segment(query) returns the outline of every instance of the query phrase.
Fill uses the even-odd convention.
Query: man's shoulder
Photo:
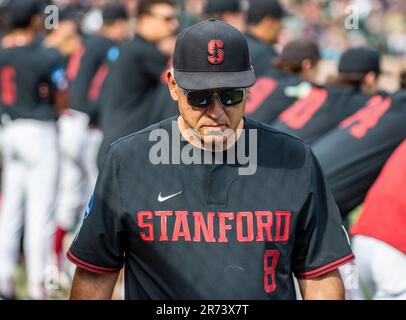
[[[297,167],[303,165],[306,161],[306,159],[309,155],[311,147],[298,137],[284,132],[274,128],[268,124],[250,119],[246,119],[246,129],[258,129],[258,145],[259,155],[265,162],[280,163],[284,163],[283,167]]]

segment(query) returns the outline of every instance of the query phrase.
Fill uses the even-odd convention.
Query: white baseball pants
[[[0,215],[0,290],[7,295],[11,294],[13,289],[11,283],[18,264],[21,234],[24,224],[24,248],[29,294],[32,299],[40,299],[45,297],[44,280],[52,242],[52,235],[54,227],[53,222],[58,178],[59,164],[57,130],[56,123],[27,119],[20,119],[6,123],[4,127],[3,145],[4,165],[2,187],[4,199],[3,205]]]

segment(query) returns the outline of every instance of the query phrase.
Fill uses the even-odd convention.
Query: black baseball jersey
[[[156,128],[168,133],[169,141],[179,141],[180,134],[175,117],[119,140],[111,146],[107,154],[81,228],[67,254],[68,258],[79,267],[93,272],[115,272],[125,266],[125,295],[127,299],[296,299],[292,274],[304,279],[318,277],[352,260],[353,256],[336,205],[326,184],[318,164],[309,147],[298,139],[251,120],[245,120],[245,141],[249,142],[249,130],[257,130],[258,146],[254,149],[258,157],[256,174],[250,175],[238,175],[241,164],[152,164],[148,153],[156,144],[149,137]],[[179,149],[191,151],[194,147],[182,140]],[[170,143],[170,155],[177,154]]]
[[[277,119],[270,124],[275,128],[299,137],[308,143],[312,143],[332,129],[337,126],[340,122],[366,105],[372,97],[359,91],[358,89],[351,87],[326,85],[328,86],[318,86],[314,85],[307,96],[294,102],[291,106],[282,112]]]
[[[255,85],[251,89],[251,93],[247,102],[245,113],[252,119],[269,124],[276,120],[281,113],[292,105],[295,101],[308,95],[312,88],[312,84],[306,81],[299,79],[296,75],[283,73],[275,69],[270,69],[257,78]]]
[[[109,145],[119,138],[145,128],[152,123],[148,123],[150,102],[153,94],[160,82],[160,77],[167,64],[169,57],[162,54],[154,44],[147,41],[139,36],[136,37],[122,46],[117,60],[111,64],[111,68],[103,86],[103,92],[101,98],[102,109],[101,110],[100,121],[101,127],[104,133],[104,139],[99,156],[102,158]]]
[[[109,70],[109,61],[114,60],[118,57],[119,51],[116,43],[108,38],[100,35],[88,35],[83,37],[83,45],[79,47],[77,51],[71,57],[67,70],[67,76],[70,81],[70,96],[72,108],[85,113],[89,115],[90,120],[90,124],[94,125],[98,124],[98,116],[100,109],[100,96],[102,87]]]
[[[59,92],[67,90],[68,84],[65,76],[64,63],[64,57],[56,50],[52,48],[45,48],[38,41],[30,45],[7,48],[0,48],[0,104],[3,110],[13,119],[23,118],[41,120],[56,120],[58,116],[57,111],[53,103],[55,95]]]
[[[378,175],[387,159],[395,149],[406,137],[406,91],[400,91],[391,96],[374,96],[366,106],[340,123],[339,126],[314,143],[312,148],[322,167],[328,183],[331,188],[342,215],[345,215],[362,202],[367,192]]]
[[[260,76],[272,67],[273,60],[277,55],[273,47],[259,40],[248,32],[245,36],[247,40],[248,45],[252,64],[254,68],[255,74],[257,77]]]

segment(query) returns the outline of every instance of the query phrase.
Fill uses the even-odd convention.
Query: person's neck
[[[205,145],[201,138],[199,133],[197,130],[190,127],[181,115],[177,118],[177,122],[180,133],[184,140],[191,144],[199,149],[207,151],[213,151],[213,148],[207,150],[207,145]],[[227,141],[226,145],[222,145],[220,149],[214,150],[217,152],[222,152],[227,150],[234,146],[234,145],[238,140],[243,132],[244,124],[244,118],[242,118],[236,130],[232,130],[235,132],[231,138],[231,141]]]

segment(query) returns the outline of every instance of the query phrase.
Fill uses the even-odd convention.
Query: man
[[[287,14],[280,4],[278,0],[250,0],[249,8],[247,14],[247,22],[248,26],[246,35],[248,43],[253,66],[257,76],[261,76],[263,72],[272,67],[272,61],[277,55],[273,46],[277,43],[282,27],[282,20]]]
[[[273,64],[274,68],[264,72],[262,76],[257,78],[257,82],[252,89],[252,94],[247,104],[246,113],[250,118],[267,123],[272,123],[285,110],[291,106],[298,100],[303,101],[310,100],[315,93],[324,89],[315,84],[320,57],[318,45],[312,41],[299,39],[291,41],[284,46],[280,56],[275,58]]]
[[[340,59],[338,67],[338,77],[323,87],[316,88],[304,99],[299,99],[291,106],[282,112],[275,121],[271,123],[271,126],[285,132],[299,137],[307,143],[313,143],[329,131],[336,127],[339,123],[365,106],[370,103],[374,104],[388,95],[383,92],[377,92],[378,77],[381,72],[380,65],[380,57],[377,51],[361,47],[359,48],[352,48],[343,53]]]
[[[4,126],[4,160],[3,185],[2,189],[4,201],[0,218],[0,293],[6,297],[12,297],[15,293],[12,279],[17,268],[22,230],[24,224],[24,249],[28,280],[28,295],[34,299],[42,299],[46,297],[44,283],[46,274],[53,229],[53,217],[56,195],[55,189],[58,179],[58,150],[56,122],[58,115],[55,105],[66,100],[65,96],[67,85],[62,66],[64,60],[56,50],[42,47],[36,39],[37,33],[35,32],[40,13],[40,8],[36,0],[14,0],[10,6],[10,33],[4,37],[0,51],[0,71],[1,75],[0,96],[0,104],[5,111],[3,116]]]
[[[312,148],[319,161],[342,215],[345,216],[362,202],[369,189],[379,174],[384,164],[395,149],[406,137],[406,128],[405,124],[406,118],[406,71],[400,78],[400,90],[389,96],[383,96],[377,95],[369,100],[366,106],[344,120],[336,127],[313,144]]]
[[[112,4],[103,7],[103,25],[98,35],[87,35],[70,56],[70,60],[68,64],[68,74],[70,82],[70,109],[64,110],[58,122],[60,131],[60,140],[62,159],[61,169],[62,173],[60,184],[60,194],[56,214],[57,226],[54,247],[57,258],[61,253],[63,236],[70,230],[75,228],[79,215],[85,206],[86,202],[94,187],[98,172],[97,167],[97,157],[102,138],[102,133],[99,127],[100,95],[104,80],[108,73],[108,61],[116,58],[119,51],[117,45],[127,37],[126,22],[127,16],[124,6]]]
[[[213,19],[202,22],[183,31],[178,38],[174,55],[174,69],[166,73],[172,98],[178,102],[180,115],[152,126],[117,142],[110,147],[81,229],[68,252],[68,258],[78,266],[72,285],[70,299],[109,299],[125,257],[126,299],[295,299],[292,271],[298,277],[304,299],[343,299],[343,284],[337,268],[353,259],[340,218],[317,163],[308,146],[295,138],[274,130],[266,125],[242,118],[249,91],[255,80],[246,40],[239,31],[222,22]],[[156,161],[170,156],[174,157],[170,163]],[[248,150],[248,165],[243,159]]]
[[[231,25],[241,32],[245,32],[246,28],[246,20],[247,10],[249,6],[248,0],[208,0],[205,7],[204,14],[208,18],[215,18]]]
[[[167,65],[169,58],[173,51],[174,42],[167,44],[161,50],[157,47],[162,41],[175,35],[179,27],[177,7],[169,0],[144,0],[139,3],[138,10],[137,33],[134,39],[122,46],[117,60],[112,64],[110,73],[106,79],[101,100],[102,107],[100,122],[104,135],[99,157],[99,166],[109,144],[117,139],[130,133],[144,128],[150,124],[147,99],[152,99],[152,94],[158,86],[161,75]]]
[[[404,195],[406,184],[406,139],[394,152],[387,162],[378,178],[368,193],[359,217],[351,231],[353,238],[353,246],[358,258],[355,265],[359,268],[360,280],[364,294],[360,298],[367,298],[375,300],[406,300],[406,280],[403,273],[406,268],[406,199]]]

